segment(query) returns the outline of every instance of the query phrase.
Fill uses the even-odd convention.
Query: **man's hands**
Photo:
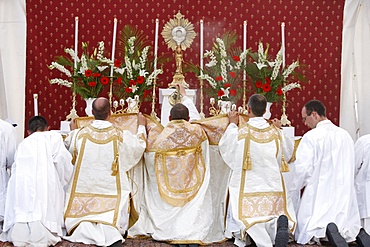
[[[70,124],[69,123],[70,129],[71,131],[77,129],[78,128],[76,119],[74,118],[72,118]]]
[[[184,97],[185,96],[187,96],[186,93],[184,86],[181,84],[176,84],[176,89],[180,94],[181,95]]]
[[[275,118],[274,119],[273,118],[271,122],[278,128],[281,128],[282,126],[281,121],[279,119]]]
[[[228,113],[229,123],[233,123],[237,125],[238,125],[239,121],[239,115],[237,111],[231,111]]]
[[[138,114],[138,125],[141,125],[146,126],[147,122],[146,118],[140,111]]]

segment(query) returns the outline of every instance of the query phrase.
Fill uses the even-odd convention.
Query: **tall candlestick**
[[[117,27],[117,18],[114,18],[114,24],[113,33],[112,50],[111,59],[113,64],[111,66],[110,76],[113,77],[114,60],[115,54],[116,37]]]
[[[38,94],[33,94],[34,102],[34,115],[37,116],[38,116]]]
[[[154,52],[154,70],[158,69],[157,68],[157,61],[158,39],[159,22],[159,19],[156,19],[155,30],[155,35]]]
[[[200,20],[200,66],[201,72],[200,70],[200,75],[203,75],[203,34],[204,30],[203,29],[203,20]]]
[[[282,67],[285,68],[285,30],[284,32],[285,27],[285,23],[283,22],[281,23],[282,41],[282,46],[281,44],[282,48]]]
[[[78,53],[77,55],[78,51],[78,24],[79,18],[77,17],[75,17],[75,50],[74,65],[74,69],[76,74],[77,72],[77,61]]]
[[[244,21],[243,26],[243,52],[245,52],[247,48],[246,49],[247,45],[247,21]],[[246,72],[244,69],[243,74],[243,80],[246,80]]]

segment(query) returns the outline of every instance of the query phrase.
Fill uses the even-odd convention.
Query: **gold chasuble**
[[[119,215],[122,188],[121,187],[121,178],[118,163],[119,149],[119,145],[122,141],[122,130],[113,126],[103,129],[98,129],[88,125],[78,131],[77,136],[74,140],[74,154],[75,156],[78,148],[79,152],[77,156],[72,184],[69,189],[69,196],[65,214],[66,224],[69,235],[81,221],[86,221],[100,223],[116,226]],[[84,151],[89,150],[88,155]],[[129,211],[127,207],[125,211]]]
[[[203,183],[206,168],[201,145],[207,138],[205,133],[199,125],[191,124],[183,120],[173,120],[166,127],[154,143],[151,151],[155,152],[155,160],[154,160],[158,189],[162,200],[175,207],[182,207],[196,196]]]
[[[282,140],[281,133],[273,124],[264,129],[255,128],[247,123],[245,126],[240,128],[238,137],[239,141],[244,141],[244,147],[243,166],[241,172],[239,203],[239,219],[246,225],[246,230],[252,225],[261,221],[266,221],[274,217],[282,215],[289,215],[287,211],[285,201],[286,193],[279,167],[276,163],[276,159],[281,159],[281,171],[284,172],[288,170],[284,157],[280,149]],[[270,183],[270,178],[280,183]],[[258,186],[254,185],[251,186],[251,183],[258,183]],[[253,153],[258,153],[256,156]],[[253,151],[251,154],[251,148]]]

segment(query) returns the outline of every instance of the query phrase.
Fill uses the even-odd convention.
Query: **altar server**
[[[238,127],[239,120],[238,113],[234,111],[229,112],[229,119],[230,123],[220,141],[219,146],[221,156],[232,171],[229,184],[229,192],[230,196],[227,219],[226,231],[232,234],[235,239],[234,245],[245,246],[253,240],[258,247],[286,247],[289,239],[289,232],[294,232],[295,222],[295,216],[292,204],[287,194],[282,176],[282,172],[290,171],[286,162],[292,154],[293,148],[293,139],[285,138],[282,131],[273,124],[262,117],[265,112],[267,102],[265,96],[258,94],[254,94],[249,99],[247,108],[249,119],[247,123]],[[281,126],[280,122],[276,119],[272,121],[277,125]]]
[[[19,144],[15,157],[8,186],[3,231],[0,237],[0,241],[7,241],[12,242],[14,246],[49,246],[54,245],[62,239],[59,237],[63,235],[64,222],[63,215],[63,208],[65,196],[65,187],[71,178],[73,167],[71,163],[71,155],[65,147],[63,143],[62,136],[56,132],[48,131],[47,121],[42,116],[34,116],[29,121],[28,126],[30,135]]]
[[[370,233],[370,134],[361,136],[356,142],[355,145],[355,161],[356,169],[355,178],[355,182],[357,197],[361,222],[362,227],[366,230],[367,233]]]
[[[302,117],[305,124],[312,129],[303,135],[297,150],[295,165],[294,180],[290,189],[299,191],[303,190],[297,212],[297,229],[295,237],[298,244],[319,243],[321,239],[328,237],[329,241],[335,246],[347,246],[347,242],[353,242],[361,229],[359,213],[354,183],[355,171],[354,146],[353,141],[348,132],[332,123],[326,116],[326,109],[323,103],[317,100],[311,100],[305,104],[302,110]],[[370,242],[364,244],[358,246],[370,246]],[[358,237],[362,238],[361,233]]]
[[[9,178],[9,171],[13,163],[16,149],[17,141],[16,129],[9,123],[5,121],[0,119],[0,233],[1,231],[4,215],[5,203],[7,186]]]
[[[68,235],[65,239],[75,242],[82,242],[86,244],[94,244],[100,246],[120,246],[124,240],[123,236],[128,229],[130,188],[127,172],[139,162],[146,147],[146,132],[145,128],[146,120],[142,114],[138,113],[138,130],[135,136],[128,130],[123,131],[108,121],[111,115],[110,102],[105,98],[98,98],[93,103],[92,110],[95,120],[86,126],[72,131],[66,139],[65,143],[75,159],[75,167],[72,180],[67,192],[67,201],[65,207],[65,222]]]

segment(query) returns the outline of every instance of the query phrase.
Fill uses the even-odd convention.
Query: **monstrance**
[[[168,88],[174,88],[176,84],[182,84],[185,88],[189,88],[189,85],[185,82],[185,78],[182,72],[183,56],[183,51],[190,47],[191,44],[196,35],[193,24],[187,19],[179,12],[175,16],[175,18],[169,20],[165,25],[161,34],[169,48],[173,50],[176,64],[176,69],[175,73],[173,77],[173,81],[168,85]],[[181,97],[179,92],[175,91],[169,98],[170,104],[173,105],[181,101]]]

